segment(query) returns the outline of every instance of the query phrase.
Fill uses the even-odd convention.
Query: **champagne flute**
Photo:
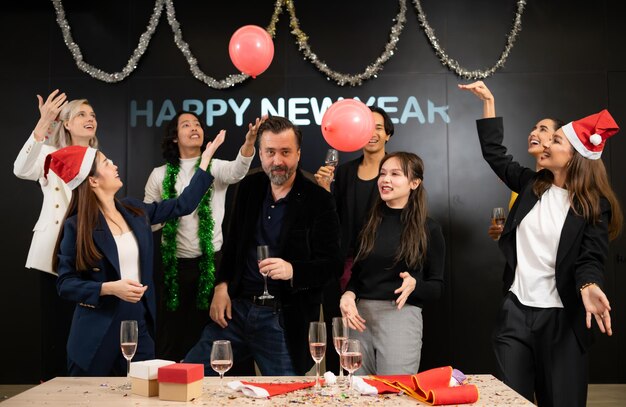
[[[131,361],[137,349],[138,337],[138,326],[136,320],[125,320],[121,321],[120,330],[120,344],[122,353],[127,362],[127,382],[121,387],[125,390],[130,390],[131,386],[129,374]]]
[[[233,354],[230,340],[215,340],[213,344],[210,357],[211,365],[212,369],[220,375],[220,393],[223,393],[223,375],[233,366]]]
[[[325,354],[326,348],[326,326],[324,322],[310,322],[309,329],[309,346],[311,355],[316,365],[316,380],[314,388],[314,391],[319,393],[321,391],[320,378],[320,363]]]
[[[333,337],[333,341],[334,347],[340,358],[341,358],[342,348],[343,342],[348,338],[349,334],[349,329],[348,322],[346,317],[334,317],[332,320]],[[340,365],[340,371],[338,381],[338,383],[342,383],[344,380],[344,376],[343,369]]]
[[[503,226],[506,220],[505,209],[501,207],[497,207],[492,209],[492,224],[495,225]]]
[[[332,148],[331,148],[327,150],[325,161],[325,165],[328,166],[336,167],[338,164],[339,160],[338,155],[339,155],[337,150]]]
[[[342,346],[342,351],[340,359],[341,361],[341,366],[349,372],[348,381],[349,379],[349,391],[353,391],[353,372],[357,370],[361,367],[362,363],[362,356],[361,345],[358,339],[346,339]]]
[[[257,246],[257,259],[259,262],[265,259],[270,257],[269,254],[269,246],[265,245]],[[267,273],[261,273],[264,279],[264,291],[262,295],[257,298],[262,299],[272,299],[275,297],[269,293],[267,286]]]

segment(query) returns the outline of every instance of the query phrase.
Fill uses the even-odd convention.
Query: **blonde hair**
[[[73,119],[78,113],[82,105],[86,105],[91,106],[87,99],[77,99],[69,102],[64,106],[60,112],[55,126],[49,138],[49,144],[60,149],[72,145],[71,133],[65,128],[64,123],[65,123]],[[95,137],[89,140],[89,147],[97,148],[98,144],[98,139]]]

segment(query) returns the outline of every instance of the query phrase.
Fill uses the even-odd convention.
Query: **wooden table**
[[[81,377],[58,377],[32,388],[3,402],[1,407],[20,406],[60,406],[64,407],[81,406],[105,407],[114,406],[182,406],[182,402],[161,401],[156,397],[149,398],[131,394],[130,391],[120,390],[120,386],[125,382],[126,378],[114,377],[86,378]],[[300,404],[327,406],[331,405],[344,406],[415,406],[423,404],[405,395],[393,395],[350,397],[343,396],[339,393],[331,396],[314,395],[310,390],[303,390],[267,399],[253,399],[234,392],[226,388],[226,382],[234,379],[264,382],[277,381],[295,381],[312,380],[312,377],[258,377],[236,378],[226,376],[224,381],[226,394],[219,394],[219,378],[204,377],[202,397],[189,402],[190,405],[205,406],[284,406],[293,407]],[[534,406],[532,404],[491,375],[468,375],[468,381],[478,386],[480,397],[479,401],[471,406]]]

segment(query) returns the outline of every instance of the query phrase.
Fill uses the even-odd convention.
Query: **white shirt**
[[[555,271],[556,257],[562,230],[570,205],[568,193],[565,189],[552,185],[524,218],[518,227],[516,233],[517,265],[513,282],[510,291],[514,293],[523,305],[541,308],[564,308],[556,287]]]
[[[228,185],[238,182],[246,176],[254,156],[246,157],[239,152],[237,158],[233,161],[227,161],[216,159],[211,159],[210,172],[214,178],[211,199],[211,211],[214,222],[213,237],[212,241],[215,251],[220,251],[223,241],[222,226],[225,210],[225,198]],[[198,234],[199,217],[196,210],[190,214],[179,218],[177,238],[177,258],[196,258],[202,255]],[[166,164],[153,170],[146,184],[144,202],[149,203],[162,201],[163,186],[162,186],[166,171]],[[177,177],[175,188],[178,195],[187,187],[195,172],[195,166],[199,157],[180,160],[180,170]],[[159,230],[163,225],[153,225],[153,230]]]
[[[141,279],[139,265],[139,252],[137,242],[134,234],[131,230],[120,235],[113,235],[117,247],[120,270],[121,279],[129,279],[134,281],[141,282]]]

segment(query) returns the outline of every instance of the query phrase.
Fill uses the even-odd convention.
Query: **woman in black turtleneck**
[[[379,198],[375,204],[361,233],[359,248],[352,271],[352,275],[340,304],[343,315],[348,318],[350,327],[357,331],[351,336],[361,341],[364,365],[356,374],[417,374],[420,362],[423,326],[421,311],[422,302],[439,298],[443,290],[443,276],[445,244],[439,224],[427,216],[427,203],[425,190],[422,184],[424,167],[421,159],[413,153],[397,152],[387,156],[382,160],[378,182]]]

